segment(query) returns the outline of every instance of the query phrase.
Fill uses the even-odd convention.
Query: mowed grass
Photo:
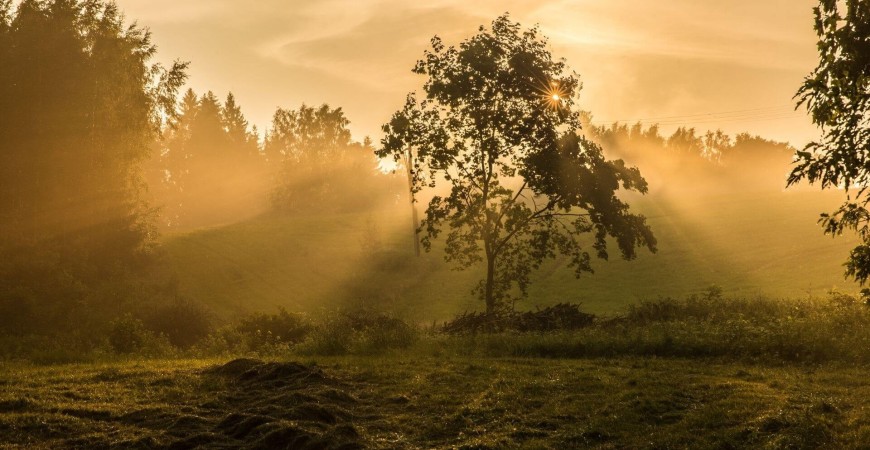
[[[413,255],[409,215],[405,206],[358,214],[313,215],[292,217],[266,216],[233,225],[165,236],[163,249],[183,295],[207,304],[226,319],[253,311],[274,311],[280,305],[292,311],[314,312],[342,307],[366,306],[393,312],[413,321],[446,320],[461,312],[481,308],[470,292],[482,275],[480,267],[458,273],[443,261],[440,247],[418,258]],[[820,211],[830,211],[841,199],[841,192],[794,191],[685,196],[678,201],[664,194],[630,199],[634,209],[646,215],[658,239],[659,252],[654,254],[641,250],[636,261],[623,261],[614,248],[609,261],[594,260],[595,274],[583,274],[578,281],[562,259],[548,262],[534,275],[529,299],[516,307],[531,308],[562,302],[582,302],[586,311],[610,315],[637,301],[665,296],[682,297],[718,284],[726,295],[764,295],[783,298],[821,295],[834,288],[849,292],[857,291],[857,284],[844,280],[842,264],[856,240],[848,235],[835,239],[823,235],[816,222]]]
[[[193,360],[50,366],[3,365],[0,370],[0,448],[191,448],[198,444],[207,447],[283,448],[290,444],[320,448],[602,448],[858,448],[870,441],[870,417],[866,415],[870,390],[865,368],[786,366],[773,367],[700,360],[636,358],[562,360],[437,357],[404,354],[380,357],[325,357],[299,364],[264,364],[256,376],[242,375],[230,365],[219,371],[211,370],[227,360]]]

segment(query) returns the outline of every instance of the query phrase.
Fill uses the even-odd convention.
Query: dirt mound
[[[327,377],[319,367],[295,362],[264,362],[259,360],[242,358],[202,371],[204,377],[217,377],[223,387],[215,398],[208,403],[207,411],[203,410],[196,416],[179,417],[167,433],[180,437],[169,444],[170,448],[191,448],[202,445],[216,447],[226,446],[255,449],[348,449],[362,448],[359,435],[351,423],[353,415],[345,407],[353,402],[354,397],[342,390],[337,382]],[[176,433],[183,427],[189,432],[183,438]]]
[[[316,366],[310,366],[294,362],[265,362],[254,359],[243,358],[234,360],[222,365],[213,367],[205,370],[203,374],[221,376],[230,378],[235,382],[247,385],[266,384],[272,387],[289,384],[298,384],[306,382],[312,382],[326,380],[322,370]]]

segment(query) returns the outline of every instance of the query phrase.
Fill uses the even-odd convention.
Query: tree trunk
[[[495,312],[496,308],[494,294],[495,256],[487,253],[487,272],[485,288],[485,296],[486,310],[487,314],[491,314]]]
[[[413,226],[412,235],[414,240],[414,244],[415,256],[419,257],[421,253],[420,248],[419,230],[418,232],[419,222],[417,209],[412,192],[411,197],[412,221],[412,228]]]
[[[412,233],[414,244],[415,255],[419,257],[421,253],[420,250],[420,243],[418,230],[419,224],[414,192],[412,168],[413,156],[412,149],[408,148],[408,154],[404,156],[404,164],[406,167],[407,181],[408,179],[409,198],[412,215]]]

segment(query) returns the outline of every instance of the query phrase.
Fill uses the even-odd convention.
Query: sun
[[[539,79],[532,82],[532,86],[540,96],[540,102],[538,106],[541,110],[548,110],[554,112],[559,112],[569,108],[571,95],[569,90],[565,89],[560,80],[556,79]]]
[[[556,81],[552,81],[547,84],[545,89],[542,89],[543,98],[546,108],[556,111],[564,107],[564,100],[567,96],[560,84]]]

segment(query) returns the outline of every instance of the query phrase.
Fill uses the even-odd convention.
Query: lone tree
[[[839,235],[847,229],[856,231],[862,243],[853,249],[846,263],[846,275],[864,284],[870,276],[870,213],[868,209],[870,181],[870,0],[822,0],[815,10],[815,29],[818,36],[819,65],[805,80],[796,95],[798,106],[806,105],[814,123],[821,128],[822,135],[819,141],[810,143],[801,151],[796,152],[796,164],[788,180],[788,186],[805,179],[811,183],[820,182],[822,189],[843,187],[847,195],[846,201],[834,212],[821,214],[820,222],[826,234]]]
[[[409,95],[405,106],[383,128],[386,134],[376,155],[410,165],[412,193],[446,184],[450,192],[431,198],[421,228],[424,249],[431,250],[432,240],[446,230],[446,260],[464,269],[483,261],[487,274],[474,291],[485,303],[488,314],[510,306],[510,301],[526,296],[531,273],[546,258],[553,258],[559,253],[568,255],[576,275],[592,271],[589,247],[602,260],[608,257],[608,235],[614,239],[624,259],[633,259],[639,246],[655,252],[657,243],[643,216],[629,213],[629,207],[615,195],[619,188],[646,193],[647,185],[637,169],[628,167],[620,160],[605,160],[601,148],[580,134],[580,116],[572,108],[581,85],[562,60],[554,60],[537,28],[525,30],[504,15],[457,47],[446,47],[436,35],[431,48],[413,71],[427,76],[424,99],[418,102],[414,93]],[[583,242],[580,237],[589,232],[594,237]]]

